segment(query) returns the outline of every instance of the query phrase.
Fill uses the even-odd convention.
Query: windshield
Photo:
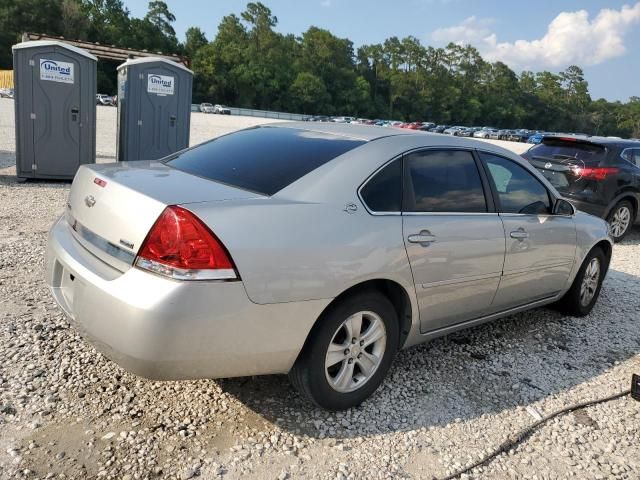
[[[561,160],[578,160],[587,163],[598,162],[604,159],[605,148],[599,145],[588,143],[569,141],[558,139],[545,139],[542,143],[532,148],[529,153],[532,159],[539,158]]]

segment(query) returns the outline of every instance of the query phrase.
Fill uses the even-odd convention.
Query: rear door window
[[[406,183],[404,192],[405,202],[402,210],[409,212],[452,212],[475,213],[487,212],[487,204],[480,175],[473,155],[467,151],[443,150],[426,150],[405,155]]]
[[[402,194],[402,160],[398,159],[385,166],[366,182],[361,191],[362,199],[371,212],[375,213],[390,212],[400,212],[401,208]]]
[[[271,196],[320,166],[366,142],[352,138],[292,128],[276,127],[261,127],[240,131],[219,137],[168,158],[165,162],[170,166],[194,175],[243,189]]]

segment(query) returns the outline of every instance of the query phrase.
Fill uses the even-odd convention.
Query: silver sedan
[[[152,379],[187,379],[287,373],[302,395],[324,408],[335,410],[353,407],[369,397],[381,383],[397,351],[445,334],[528,309],[552,303],[570,315],[587,315],[593,308],[609,265],[612,247],[605,221],[574,210],[536,170],[507,150],[474,140],[366,126],[307,122],[258,127],[223,136],[159,161],[82,166],[74,179],[65,214],[52,226],[48,243],[46,280],[54,297],[79,331],[101,351],[129,371]]]

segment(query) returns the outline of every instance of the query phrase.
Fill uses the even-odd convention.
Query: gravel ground
[[[571,404],[628,389],[631,372],[640,373],[640,231],[636,230],[614,249],[614,258],[599,302],[590,316],[579,319],[565,317],[549,309],[537,309],[447,337],[401,352],[384,384],[371,399],[358,408],[334,415],[304,404],[283,376],[180,382],[152,382],[128,374],[97,352],[71,329],[43,284],[43,258],[48,228],[62,210],[70,184],[45,182],[16,183],[14,169],[12,103],[0,100],[0,178],[0,478],[135,479],[172,478],[277,479],[298,478],[343,479],[440,478],[502,443],[513,432],[535,421],[527,406],[544,415]],[[627,397],[560,417],[543,426],[519,447],[470,473],[466,478],[609,478],[640,479],[640,404]],[[193,143],[259,119],[193,115]],[[100,108],[99,154],[104,159],[113,158],[115,109]]]

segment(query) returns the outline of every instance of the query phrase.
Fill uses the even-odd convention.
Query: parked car
[[[511,132],[507,137],[507,140],[511,141],[522,142],[527,142],[528,139],[534,132],[524,129],[521,129],[512,131]]]
[[[10,88],[4,88],[0,89],[0,98],[8,98],[13,99],[14,97],[14,89]]]
[[[223,105],[217,104],[215,105],[214,106],[214,112],[212,113],[226,115],[231,115],[231,109]]]
[[[497,133],[498,130],[494,128],[490,128],[484,127],[483,128],[474,132],[473,137],[478,138],[482,138],[486,139],[490,138],[491,134],[493,133]]]
[[[539,144],[542,140],[544,136],[554,135],[554,133],[550,132],[536,132],[538,133],[534,133],[528,138],[527,143],[535,144]]]
[[[640,219],[639,213],[640,197],[640,146],[637,142],[599,137],[563,137],[545,136],[541,143],[530,148],[523,156],[547,178],[563,196],[569,200],[579,209],[605,219],[609,222],[611,237],[618,243]]]
[[[53,297],[81,332],[102,352],[131,372],[155,379],[184,379],[286,373],[304,397],[331,411],[354,407],[372,394],[382,382],[397,351],[442,335],[524,310],[556,302],[567,314],[588,315],[597,300],[613,247],[604,220],[576,211],[529,163],[505,149],[471,140],[356,125],[296,123],[257,127],[221,136],[162,160],[80,166],[72,185],[65,214],[53,226],[48,237],[46,279]]]
[[[422,122],[421,126],[417,129],[424,131],[429,131],[433,128],[436,127],[436,124],[432,122]]]
[[[96,94],[96,104],[99,105],[109,106],[113,105],[113,100],[111,96],[104,94]]]
[[[199,111],[202,113],[212,114],[215,113],[214,106],[210,103],[201,103],[199,106]]]
[[[442,133],[450,126],[446,125],[439,125],[435,127],[427,131],[434,133]]]
[[[318,115],[320,116],[316,116],[310,117],[309,121],[314,122],[328,122],[330,121],[330,117],[322,115]]]
[[[489,134],[489,138],[492,139],[499,140],[501,135],[504,131],[505,130],[499,129],[497,130],[492,130]]]
[[[464,127],[455,132],[454,135],[462,137],[472,137],[475,131],[473,128],[468,128]]]
[[[339,116],[337,117],[332,117],[331,122],[338,123],[349,123],[356,119],[353,117],[343,116]]]
[[[457,136],[458,132],[461,130],[465,129],[465,127],[459,126],[451,126],[443,131],[442,133],[449,135]]]

